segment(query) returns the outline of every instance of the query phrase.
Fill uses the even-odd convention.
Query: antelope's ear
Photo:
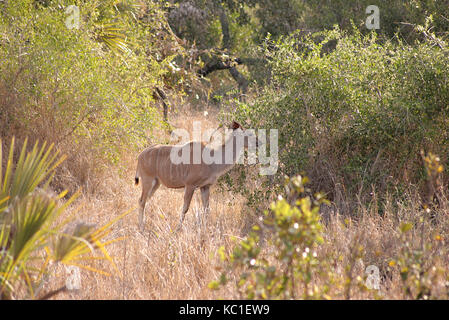
[[[236,130],[239,128],[243,130],[243,129],[241,125],[235,121],[234,120],[231,126],[231,129]]]

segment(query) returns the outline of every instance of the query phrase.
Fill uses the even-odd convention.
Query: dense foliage
[[[117,1],[78,1],[79,23],[76,27],[70,27],[71,15],[64,12],[72,1],[44,1],[24,0],[0,2],[0,132],[2,137],[16,135],[20,137],[26,136],[58,143],[58,147],[67,146],[64,151],[76,149],[80,150],[77,162],[88,162],[96,159],[117,162],[122,149],[144,145],[153,132],[149,128],[161,128],[160,117],[157,111],[154,96],[154,88],[165,84],[176,86],[183,76],[171,63],[178,46],[171,33],[163,32],[166,22],[162,9],[151,1],[117,4]],[[77,177],[81,184],[85,183],[84,177]],[[75,157],[71,155],[69,162]]]
[[[279,147],[282,173],[290,175],[307,170],[324,189],[334,195],[342,183],[354,194],[364,189],[370,191],[372,183],[380,191],[399,184],[423,182],[420,153],[421,149],[438,153],[446,164],[448,160],[448,118],[449,80],[447,71],[449,67],[448,50],[444,41],[434,37],[412,46],[404,43],[399,39],[380,43],[375,33],[364,36],[355,30],[350,34],[335,30],[306,37],[288,36],[275,42],[275,50],[267,51],[274,80],[265,88],[262,95],[252,104],[240,104],[238,110],[243,121],[247,119],[254,127],[278,128],[280,133]],[[323,47],[330,41],[337,41],[336,49],[323,55]]]
[[[301,283],[303,288],[302,298],[318,297],[324,297],[326,290],[320,291],[314,284],[312,274],[320,270],[320,264],[317,257],[316,248],[323,242],[319,211],[320,204],[325,203],[325,199],[319,194],[314,197],[307,197],[299,198],[306,190],[307,179],[299,176],[286,180],[286,186],[287,200],[280,195],[278,201],[271,204],[270,211],[266,211],[263,223],[253,227],[253,231],[246,239],[239,242],[234,248],[232,254],[226,256],[224,246],[220,250],[221,259],[227,263],[219,281],[211,282],[208,286],[215,290],[221,285],[228,283],[227,272],[232,269],[242,271],[236,285],[243,298],[254,299],[296,299],[299,289],[297,283]],[[262,228],[268,228],[269,240],[268,246],[273,246],[273,256],[267,257],[261,254],[260,238],[257,232]]]

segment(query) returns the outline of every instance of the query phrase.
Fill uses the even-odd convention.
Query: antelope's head
[[[232,136],[238,141],[243,141],[243,145],[245,149],[248,148],[257,148],[260,144],[259,140],[256,135],[254,130],[247,130],[242,127],[238,122],[234,121],[233,121],[229,129],[232,130]]]

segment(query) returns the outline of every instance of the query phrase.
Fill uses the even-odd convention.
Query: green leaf
[[[211,281],[210,283],[209,281],[208,288],[214,290],[218,290],[219,288],[220,283],[217,281]]]
[[[400,226],[400,231],[403,233],[405,233],[412,229],[413,225],[412,223],[402,223]]]

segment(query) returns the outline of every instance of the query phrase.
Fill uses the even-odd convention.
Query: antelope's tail
[[[139,183],[139,164],[138,162],[135,178],[135,185],[137,186]]]

